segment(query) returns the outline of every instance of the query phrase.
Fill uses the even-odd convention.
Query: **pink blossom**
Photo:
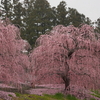
[[[100,88],[99,82],[100,78],[100,74],[99,76],[100,70],[100,47],[100,42],[99,35],[95,33],[93,27],[92,27],[88,25],[82,25],[81,27],[77,28],[73,26],[63,27],[65,26],[59,25],[55,27],[54,27],[49,34],[42,35],[37,39],[36,44],[37,46],[30,55],[31,63],[31,65],[33,69],[34,78],[33,81],[38,84],[45,84],[43,83],[52,84],[63,83],[63,80],[62,80],[60,75],[56,74],[59,72],[61,73],[62,72],[66,77],[70,77],[70,86],[73,85],[84,87],[87,89],[96,89]]]
[[[28,55],[27,56],[28,49],[32,48],[31,47],[27,41],[22,39],[20,36],[20,30],[16,27],[15,26],[10,24],[6,25],[2,22],[4,21],[0,21],[0,80],[1,82],[17,84],[18,82],[22,82],[24,83],[30,81],[31,74],[29,74],[30,67],[30,63]]]

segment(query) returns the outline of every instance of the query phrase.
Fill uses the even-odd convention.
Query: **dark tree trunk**
[[[63,72],[57,72],[57,75],[60,75],[64,82],[65,86],[65,91],[67,88],[70,84],[70,79],[68,75],[67,75]]]

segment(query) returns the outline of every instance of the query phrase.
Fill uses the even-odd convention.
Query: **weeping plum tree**
[[[20,31],[19,28],[15,27],[14,25],[8,24],[9,22],[8,18],[7,20],[3,21],[5,20],[0,20],[0,82],[7,83],[12,83],[16,84],[25,83],[25,82],[30,80],[30,76],[29,71],[30,62],[27,54],[29,49],[31,48],[27,41],[22,39],[21,39],[20,35]]]
[[[32,66],[34,76],[33,81],[34,84],[41,84],[60,83],[64,82],[65,86],[65,90],[69,85],[75,85],[90,89],[96,88],[100,88],[99,82],[100,78],[99,76],[100,68],[100,44],[99,45],[100,40],[100,36],[95,33],[93,27],[92,27],[88,25],[81,25],[77,28],[71,25],[72,26],[65,27],[61,25],[59,25],[53,28],[50,33],[43,35],[42,35],[37,39],[36,43],[36,47],[33,51],[30,56],[31,62],[31,68]]]

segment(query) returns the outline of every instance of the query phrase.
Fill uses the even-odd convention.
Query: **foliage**
[[[100,18],[98,18],[95,23],[96,25],[95,31],[98,33],[100,33]]]
[[[1,15],[4,20],[6,17],[10,19],[11,19],[12,13],[12,7],[11,0],[2,0],[0,1],[1,3],[0,10],[2,10],[2,15]]]
[[[32,10],[29,8],[26,10],[31,10],[31,13],[29,15],[26,19],[25,22],[27,23],[25,24],[29,26],[29,27],[26,26],[26,31],[27,29],[26,33],[27,31],[26,35],[27,33],[27,39],[31,45],[34,45],[35,44],[35,40],[42,34],[45,34],[46,32],[46,31],[50,30],[50,29],[52,25],[51,26],[52,21],[50,21],[51,19],[51,14],[52,16],[51,9],[49,3],[45,0],[36,0],[34,3],[34,7],[33,5],[34,8]]]
[[[22,5],[22,3],[21,3],[17,0],[18,1],[14,0],[13,3],[13,11],[12,18],[13,16],[12,23],[13,23],[21,26],[22,28],[23,15],[24,17],[23,13],[24,15],[24,9]]]
[[[67,26],[67,18],[66,17],[68,12],[67,11],[66,4],[67,6],[66,2],[62,1],[61,1],[59,5],[57,7],[57,17],[56,15],[57,21],[57,25],[61,24],[65,26]]]
[[[73,26],[77,27],[81,24],[84,23],[90,25],[91,25],[91,21],[92,22],[87,16],[86,18],[84,14],[80,14],[76,9],[72,8],[68,8],[68,14],[67,19],[68,25],[75,25]]]

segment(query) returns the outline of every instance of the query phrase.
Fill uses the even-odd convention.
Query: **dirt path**
[[[27,90],[27,93],[32,94],[42,95],[45,94],[49,94],[62,93],[64,90],[64,84],[48,84],[44,85],[36,85],[36,88],[33,88],[29,90]]]

